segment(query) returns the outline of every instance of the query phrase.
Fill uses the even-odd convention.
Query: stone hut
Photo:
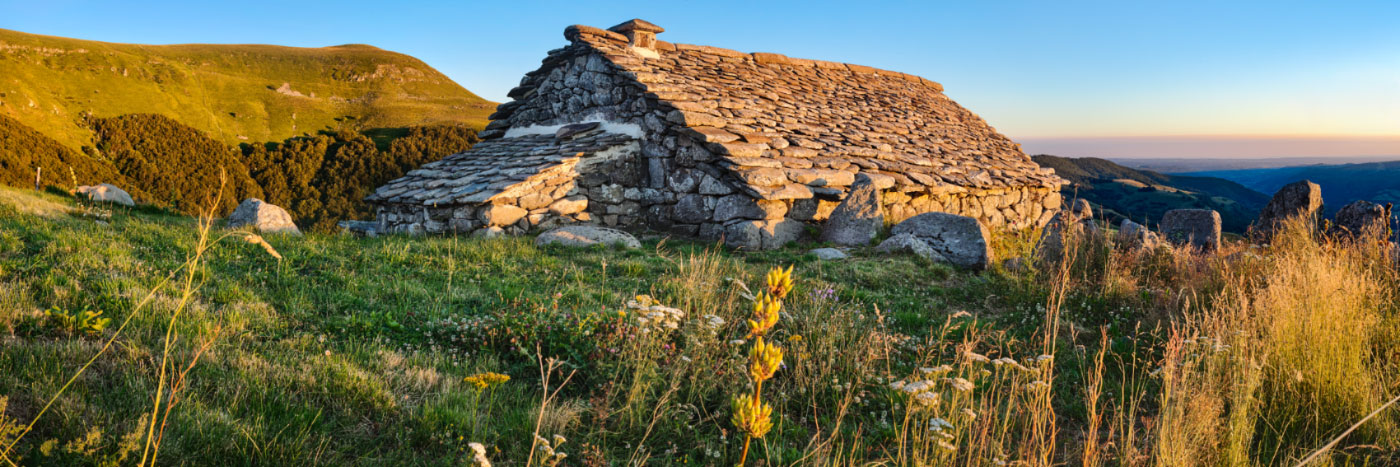
[[[527,74],[493,115],[479,143],[469,151],[427,164],[381,187],[366,199],[375,206],[379,231],[419,233],[521,233],[572,223],[589,223],[713,239],[727,238],[732,245],[751,248],[774,247],[799,236],[804,223],[821,223],[839,203],[859,172],[870,176],[881,191],[886,222],[897,222],[924,212],[947,212],[976,218],[991,226],[1023,227],[1045,223],[1062,202],[1057,190],[1065,181],[1032,161],[1015,143],[943,94],[940,84],[915,76],[863,66],[660,41],[661,27],[636,18],[606,30],[576,24],[563,31],[570,45],[548,52],[540,68]]]

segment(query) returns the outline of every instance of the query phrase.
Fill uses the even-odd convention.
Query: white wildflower
[[[941,397],[940,393],[936,392],[923,392],[914,396],[914,399],[922,405],[929,406],[935,406],[939,404]]]
[[[1040,380],[1036,380],[1026,385],[1027,390],[1037,390],[1049,388],[1050,384]]]
[[[940,432],[946,429],[952,429],[953,425],[945,419],[941,418],[934,418],[929,421],[929,430],[935,432]]]
[[[956,377],[949,380],[954,389],[965,392],[970,391],[974,388],[974,384],[966,379],[960,377]]]
[[[990,362],[990,359],[984,355],[979,354],[971,351],[965,352],[965,358],[970,361],[980,363],[986,363]]]
[[[975,420],[976,416],[977,416],[976,412],[969,408],[963,408],[962,413],[967,416],[969,421]]]

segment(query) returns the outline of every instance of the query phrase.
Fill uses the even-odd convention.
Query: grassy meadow
[[[1397,273],[1380,238],[1321,240],[1300,224],[1266,248],[1234,244],[1212,257],[1171,250],[1123,251],[1101,237],[1071,241],[1064,261],[973,273],[917,259],[858,250],[847,261],[819,261],[802,244],[775,251],[736,252],[710,244],[644,237],[642,250],[536,248],[529,238],[249,236],[155,209],[89,206],[62,195],[0,188],[0,444],[7,465],[257,464],[262,465],[471,465],[487,458],[494,465],[735,465],[743,456],[749,465],[1292,465],[1328,446],[1308,463],[1320,465],[1394,465],[1400,462],[1400,408],[1384,406],[1400,394],[1400,317],[1394,304]],[[997,255],[1032,257],[1034,232],[997,232]],[[771,409],[771,427],[740,416],[736,397]],[[792,266],[792,287],[770,287],[769,270]]]

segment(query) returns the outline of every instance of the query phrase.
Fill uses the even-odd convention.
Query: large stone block
[[[1212,252],[1219,249],[1221,237],[1221,217],[1217,211],[1202,209],[1177,209],[1166,212],[1160,224],[1161,233],[1172,243],[1178,245],[1189,245],[1203,251]]]
[[[804,229],[803,224],[797,221],[786,219],[744,221],[727,226],[725,230],[725,242],[729,247],[755,250],[760,249],[776,249],[799,239]]]
[[[971,269],[984,269],[993,261],[989,230],[975,218],[944,213],[932,212],[915,216],[895,226],[891,231],[892,235],[909,234],[921,240],[952,264]]]
[[[484,208],[479,211],[480,218],[486,225],[493,226],[505,226],[510,225],[518,221],[528,214],[528,210],[512,205],[492,205]]]

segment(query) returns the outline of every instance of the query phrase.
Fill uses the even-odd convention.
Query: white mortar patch
[[[636,138],[643,138],[643,131],[640,125],[631,123],[606,120],[600,114],[595,114],[574,122],[551,125],[532,125],[525,127],[513,127],[507,130],[504,137],[509,138],[532,135],[553,134],[566,125],[597,122],[601,124],[599,128],[608,133],[624,134]]]

